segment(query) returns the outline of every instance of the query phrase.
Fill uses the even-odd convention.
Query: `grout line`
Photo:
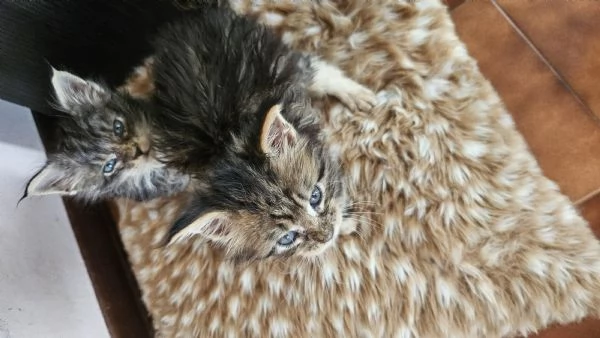
[[[535,45],[531,39],[524,33],[514,20],[497,2],[497,0],[490,0],[495,7],[513,28],[516,32],[529,46],[534,52],[558,79],[567,90],[575,99],[579,105],[583,107],[586,114],[590,116],[596,123],[600,123],[600,118],[594,112],[585,102],[573,88],[564,77],[552,64]]]
[[[600,195],[600,188],[597,189],[585,195],[574,202],[574,205],[579,206],[580,206],[596,197]]]

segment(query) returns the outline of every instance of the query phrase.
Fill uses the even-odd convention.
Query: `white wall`
[[[73,234],[61,199],[55,196],[31,197],[16,205],[29,178],[45,161],[45,154],[29,109],[0,100],[0,338],[17,338],[58,337],[62,338],[101,337],[109,336],[91,284]]]

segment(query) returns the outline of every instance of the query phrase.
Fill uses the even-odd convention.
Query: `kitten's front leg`
[[[313,57],[310,64],[313,71],[313,76],[308,88],[312,95],[317,96],[331,95],[338,99],[351,110],[356,110],[369,111],[376,105],[377,99],[374,92],[346,76],[340,69],[317,58]]]

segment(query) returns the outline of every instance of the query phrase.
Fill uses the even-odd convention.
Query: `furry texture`
[[[231,168],[255,166],[242,175],[248,183],[259,177],[259,183],[274,175],[280,180],[286,171],[275,173],[265,163],[283,160],[285,151],[279,157],[260,152],[258,146],[262,120],[271,107],[278,104],[281,110],[273,126],[285,126],[289,140],[299,140],[281,150],[293,150],[296,156],[312,159],[304,162],[306,170],[319,171],[319,162],[329,161],[318,140],[318,115],[311,109],[309,96],[333,95],[352,108],[370,109],[377,102],[373,92],[348,78],[338,69],[315,58],[292,50],[274,33],[254,20],[236,15],[229,9],[216,7],[217,1],[202,1],[203,9],[187,12],[161,27],[153,40],[154,53],[134,73],[124,87],[114,91],[102,84],[62,71],[53,71],[52,82],[58,108],[66,114],[59,122],[63,135],[59,149],[30,181],[24,195],[63,194],[90,201],[118,197],[125,197],[142,200],[171,195],[186,188],[191,176],[198,180],[196,187],[209,187],[201,191],[196,189],[198,200],[177,223],[176,230],[187,229],[185,223],[210,208],[225,213],[249,203],[229,192],[235,187],[219,185],[220,179],[229,180],[236,172]],[[291,188],[288,180],[288,188],[297,193],[311,195],[298,186]],[[333,166],[325,163],[331,178],[337,181]],[[204,200],[207,193],[221,198],[212,198],[209,206]],[[344,206],[341,201],[338,206],[333,213],[339,215]],[[236,205],[221,203],[223,199],[239,201]],[[326,196],[338,196],[335,190]],[[219,189],[228,190],[223,197]],[[260,222],[248,219],[245,223]],[[206,224],[223,223],[210,221]],[[195,229],[207,230],[202,226]],[[220,242],[233,242],[229,239]]]
[[[306,93],[306,84],[312,75],[310,71],[302,71],[299,65],[303,56],[290,50],[277,36],[254,21],[226,10],[207,9],[191,12],[163,28],[154,40],[152,73],[154,78],[156,113],[152,115],[155,126],[154,143],[161,153],[161,160],[176,168],[202,176],[205,168],[214,160],[227,157],[228,152],[223,150],[237,144],[237,148],[256,151],[262,123],[266,114],[272,106],[281,102],[285,107],[284,117],[311,140],[317,141],[319,116],[309,107],[310,101]]]
[[[150,116],[153,122],[153,143],[158,159],[169,167],[193,175],[193,199],[169,232],[169,239],[183,239],[198,234],[225,248],[229,256],[238,261],[284,255],[301,254],[313,256],[333,244],[339,232],[346,204],[339,173],[339,167],[322,148],[319,122],[321,117],[312,109],[309,95],[333,94],[351,107],[371,108],[376,101],[374,93],[344,76],[340,70],[310,56],[294,51],[282,42],[279,36],[251,18],[240,16],[227,9],[204,8],[197,11],[190,11],[161,29],[154,39],[151,75],[154,79],[154,92],[151,99],[156,109]],[[137,93],[140,86],[133,85],[131,93]]]
[[[197,239],[155,250],[187,196],[141,204],[123,200],[117,202],[122,237],[159,336],[171,337],[338,337],[500,337],[531,333],[550,324],[576,321],[587,315],[600,315],[600,246],[590,229],[558,187],[544,176],[491,85],[482,76],[455,33],[445,6],[438,1],[362,0],[276,3],[235,0],[232,5],[238,12],[254,14],[283,33],[286,41],[297,48],[315,52],[377,91],[386,104],[373,113],[351,113],[335,101],[327,99],[316,104],[328,117],[326,125],[327,141],[338,155],[349,179],[349,195],[355,202],[358,231],[338,238],[336,247],[322,255],[319,261],[308,262],[296,257],[280,261],[266,261],[239,266],[223,260],[222,252]]]
[[[52,194],[71,195],[81,200],[92,202],[107,198],[124,197],[142,200],[168,196],[184,190],[190,180],[189,176],[169,168],[155,159],[151,139],[151,123],[148,117],[150,106],[143,100],[135,100],[120,92],[114,92],[106,86],[88,79],[83,79],[64,71],[53,70],[52,83],[56,99],[56,108],[63,113],[58,120],[58,125],[61,135],[58,150],[50,155],[48,161],[29,181],[24,196]]]

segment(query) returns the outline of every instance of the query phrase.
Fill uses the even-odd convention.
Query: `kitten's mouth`
[[[325,242],[321,243],[313,249],[302,254],[304,256],[309,258],[318,256],[324,253],[333,246],[337,239],[340,233],[342,227],[343,217],[342,213],[338,213],[335,221],[333,225],[333,231],[331,237]]]

